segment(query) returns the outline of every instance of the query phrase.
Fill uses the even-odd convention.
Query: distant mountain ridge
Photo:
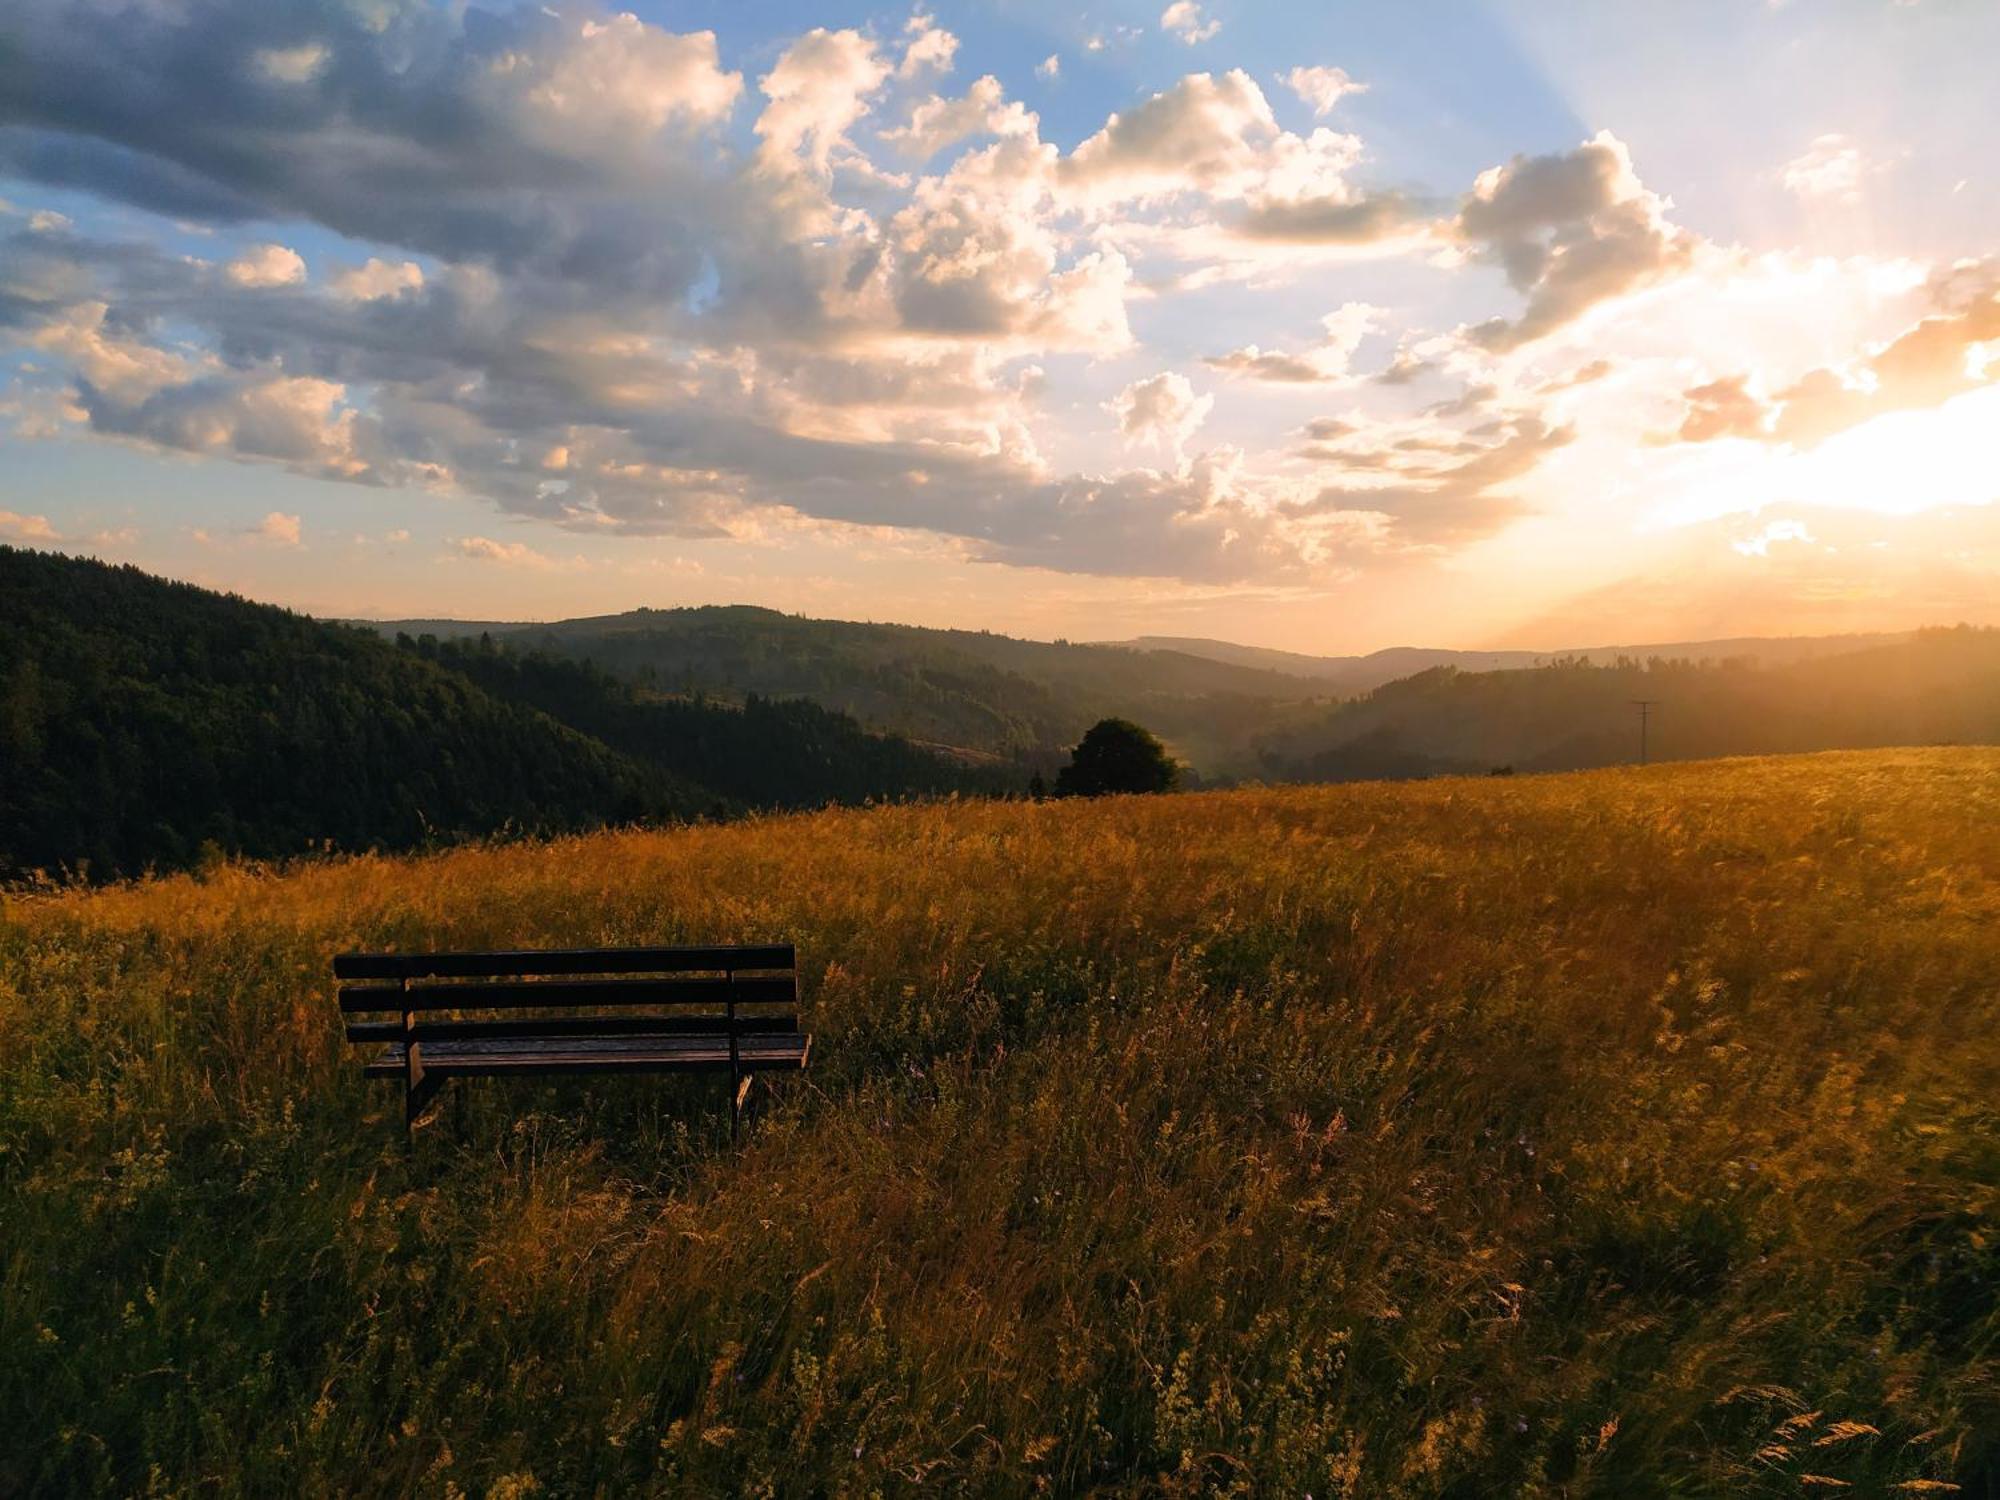
[[[1173,651],[1223,662],[1298,675],[1325,682],[1341,695],[1357,694],[1441,665],[1468,672],[1523,670],[1562,660],[1578,660],[1603,665],[1622,659],[1708,660],[1749,659],[1768,666],[1863,650],[1907,641],[1913,631],[1808,637],[1751,637],[1542,650],[1470,650],[1398,646],[1353,656],[1318,656],[1197,637],[1144,636],[1101,644],[1136,651]]]
[[[1623,659],[1747,660],[1773,667],[1907,641],[1908,633],[1789,638],[1741,638],[1544,651],[1396,647],[1356,656],[1317,656],[1195,637],[1146,636],[1118,642],[1033,641],[987,632],[809,618],[752,606],[693,606],[539,623],[427,621],[365,622],[381,632],[496,639],[589,662],[629,682],[677,692],[705,692],[735,701],[748,694],[804,698],[928,745],[1049,768],[1097,718],[1122,715],[1154,729],[1199,776],[1224,779],[1271,774],[1265,745],[1318,718],[1334,699],[1353,699],[1440,666],[1467,673],[1527,670],[1559,659],[1611,664]]]
[[[1318,711],[1262,738],[1257,749],[1262,770],[1271,779],[1316,781],[1406,778],[1496,770],[1561,771],[1634,761],[1642,754],[1639,700],[1648,702],[1643,754],[1656,760],[1956,743],[2000,744],[2000,628],[1926,628],[1886,644],[1765,664],[1740,653],[1702,659],[1628,653],[1603,665],[1564,656],[1527,670],[1469,672],[1441,665]]]
[[[736,702],[749,694],[809,700],[851,715],[867,726],[925,743],[1050,767],[1099,718],[1122,715],[1148,725],[1203,774],[1224,775],[1249,770],[1252,735],[1280,724],[1289,712],[1327,697],[1327,687],[1313,678],[1173,651],[1134,652],[1120,647],[1024,640],[987,632],[805,618],[751,606],[700,606],[543,623],[502,625],[438,621],[362,622],[385,634],[462,638],[486,635],[513,645],[586,661],[629,683],[663,692],[706,693]]]

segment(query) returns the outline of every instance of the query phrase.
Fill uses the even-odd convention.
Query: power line
[[[1648,764],[1648,732],[1650,712],[1652,707],[1658,706],[1659,700],[1630,700],[1639,710],[1640,735],[1639,744],[1640,749],[1639,762],[1642,766]]]

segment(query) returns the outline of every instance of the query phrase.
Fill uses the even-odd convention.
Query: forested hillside
[[[1250,737],[1286,722],[1299,707],[1327,697],[1326,685],[1303,677],[1176,652],[1023,640],[990,633],[802,618],[746,605],[660,610],[536,625],[455,627],[465,638],[488,632],[510,644],[587,660],[629,682],[681,694],[703,692],[739,702],[749,695],[800,697],[851,714],[867,726],[965,750],[1049,760],[1101,717],[1124,716],[1146,724],[1206,776],[1250,771]],[[376,626],[387,634],[420,629],[450,636],[454,626],[430,621]]]
[[[1604,666],[1571,659],[1535,669],[1473,673],[1440,666],[1326,710],[1311,721],[1265,737],[1259,753],[1265,775],[1286,781],[1398,778],[1457,772],[1566,770],[1626,762],[1639,756],[1639,699],[1650,702],[1647,753],[1658,760],[1898,745],[2000,742],[2000,630],[1962,627],[1922,631],[1900,643],[1769,667],[1746,661],[1629,660]]]
[[[399,645],[465,676],[499,698],[534,707],[635,759],[663,767],[745,807],[800,808],[922,794],[1020,791],[1024,773],[1009,761],[971,764],[936,754],[898,736],[867,733],[852,717],[805,700],[749,696],[740,707],[634,687],[587,661],[512,648],[484,635],[476,641],[399,637]]]
[[[400,648],[369,633],[104,564],[0,547],[0,880],[48,869],[111,876],[193,864],[209,850],[269,859],[326,847],[399,849],[497,831],[552,832],[627,822],[997,787],[1004,778],[862,730],[849,719],[809,704],[645,703],[631,688],[563,661],[536,665],[487,649]]]

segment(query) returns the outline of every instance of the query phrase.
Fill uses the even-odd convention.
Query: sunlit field
[[[240,867],[96,892],[19,893],[0,910],[0,1493],[416,1495],[1105,1493],[1412,1496],[2000,1493],[2000,750],[1931,750],[1751,760],[1579,774],[1064,802],[895,807],[266,871]],[[347,948],[769,940],[797,942],[814,1069],[777,1087],[736,1152],[718,1080],[456,1084],[409,1148],[394,1087],[363,1083],[340,1033],[327,960]]]

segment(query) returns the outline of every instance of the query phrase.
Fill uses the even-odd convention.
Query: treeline
[[[320,849],[399,849],[499,832],[552,833],[632,821],[684,818],[877,797],[998,790],[1001,772],[963,766],[809,704],[672,702],[649,698],[577,663],[527,660],[495,648],[398,647],[377,635],[96,562],[0,546],[0,880],[48,870],[100,878],[191,866],[219,852],[269,859]]]
[[[1639,700],[1649,701],[1646,753],[1656,760],[1943,743],[2000,743],[2000,630],[1963,627],[1920,631],[1903,643],[1776,666],[1760,666],[1748,661],[1626,660],[1600,666],[1572,659],[1533,669],[1475,673],[1440,667],[1377,689],[1259,742],[1262,773],[1276,780],[1399,779],[1441,774],[1582,769],[1636,760],[1640,752]]]
[[[665,694],[804,698],[851,715],[868,727],[987,754],[1053,765],[1091,724],[1108,715],[1132,718],[1165,736],[1178,752],[1210,775],[1248,772],[1251,736],[1327,695],[1325,685],[1308,678],[1173,651],[1021,640],[986,632],[804,618],[750,606],[710,606],[629,613],[531,626],[457,627],[436,621],[410,628],[475,639],[485,629],[505,644],[591,663],[630,684]]]
[[[484,634],[476,640],[442,641],[399,635],[398,645],[455,672],[506,701],[529,705],[643,763],[659,766],[745,808],[794,808],[956,792],[1002,794],[1018,789],[1023,772],[1010,763],[966,763],[937,754],[898,736],[869,733],[848,715],[802,699],[775,699],[751,693],[740,707],[713,701],[700,692],[673,696],[623,681],[591,662],[518,649]]]

